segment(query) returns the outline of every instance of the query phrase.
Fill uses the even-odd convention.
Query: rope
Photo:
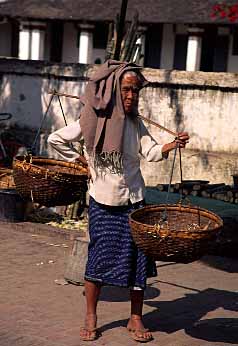
[[[167,220],[167,207],[169,199],[170,192],[171,186],[174,170],[175,162],[178,146],[178,144],[176,144],[172,165],[170,176],[169,185],[168,184],[168,189],[165,202],[166,206],[164,212],[162,214],[161,221],[163,222]]]
[[[181,184],[180,195],[180,204],[185,198],[185,197],[183,193],[183,180],[182,165],[181,150],[180,146],[179,148],[179,158],[180,174],[180,180]]]
[[[29,151],[28,149],[28,154],[34,154],[36,149],[36,145],[38,138],[40,134],[45,120],[49,110],[54,97],[56,95],[59,102],[61,110],[65,124],[66,127],[67,125],[67,123],[65,115],[60,98],[60,96],[58,95],[56,90],[54,90],[52,94],[48,105],[44,115],[42,119],[41,123],[34,140],[32,145],[30,149]],[[73,148],[72,142],[71,145]]]
[[[62,105],[60,98],[60,97],[58,94],[57,96],[60,106],[63,117],[64,118],[65,126],[67,126],[67,122],[65,116]]]
[[[32,153],[33,154],[36,148],[36,144],[42,128],[43,126],[43,124],[47,115],[53,99],[55,95],[56,94],[52,94],[51,98],[44,115],[42,119],[41,123],[34,140],[32,145],[30,149],[30,153]]]
[[[177,144],[175,148],[174,154],[171,171],[167,194],[166,197],[165,204],[166,206],[164,211],[162,214],[161,221],[163,222],[167,220],[167,209],[169,198],[171,187],[174,170],[175,162],[177,151],[179,148],[179,162],[180,176],[181,186],[183,183],[183,179],[182,164],[181,149],[178,144]],[[180,192],[180,204],[185,198],[185,196],[183,194],[183,190],[181,187]]]
[[[182,168],[182,164],[181,153],[181,149],[179,146],[179,157],[180,161],[179,159],[180,167],[180,178],[182,184],[183,179]]]

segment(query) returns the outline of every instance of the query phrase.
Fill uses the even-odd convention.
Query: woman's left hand
[[[162,153],[165,158],[167,158],[170,151],[175,149],[177,147],[181,148],[185,148],[186,145],[189,141],[190,136],[189,136],[187,132],[180,132],[173,142],[168,143],[164,145],[162,149]]]
[[[176,137],[175,142],[179,147],[180,148],[185,148],[186,144],[189,143],[189,139],[190,139],[188,132],[182,132],[178,133],[178,136]]]

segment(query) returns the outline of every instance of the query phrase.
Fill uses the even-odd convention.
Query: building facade
[[[116,14],[120,12],[121,1],[106,0],[97,2],[81,0],[76,3],[70,0],[46,1],[21,1],[21,5],[18,0],[0,0],[0,56],[17,58],[25,60],[45,60],[51,62],[80,63],[91,64],[104,62],[108,37],[108,31],[109,23],[115,20]],[[138,10],[140,23],[139,30],[141,50],[143,52],[141,62],[145,67],[194,71],[219,72],[238,72],[238,29],[236,23],[231,23],[226,17],[215,20],[211,19],[211,13],[215,2],[210,0],[202,1],[193,0],[189,1],[182,0],[179,4],[173,0],[150,1],[128,0],[127,22],[131,20],[136,10]]]

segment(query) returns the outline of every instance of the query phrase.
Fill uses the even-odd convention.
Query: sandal
[[[149,332],[149,329],[144,329],[146,328],[140,329],[135,329],[127,328],[131,335],[133,340],[144,343],[152,341],[154,339],[152,335],[150,337],[142,336],[146,333]]]
[[[85,326],[80,329],[80,339],[83,341],[93,341],[97,339],[97,338],[101,336],[101,334],[97,328],[95,327],[89,327],[90,325],[90,322],[94,321],[91,324],[92,325],[96,326],[97,322],[97,316],[94,314],[90,314],[86,316],[85,322]]]
[[[83,341],[93,341],[97,339],[101,336],[101,334],[97,328],[92,328],[92,329],[84,327],[83,326],[80,330],[80,332],[82,332],[86,335],[80,335],[80,339]]]
[[[127,326],[127,330],[130,332],[132,339],[138,342],[140,342],[144,343],[152,341],[154,339],[152,335],[146,336],[146,333],[150,332],[149,329],[144,328],[142,323],[142,326],[138,328],[134,328],[131,326],[131,319],[130,319]],[[133,318],[132,320],[142,320],[139,318]]]

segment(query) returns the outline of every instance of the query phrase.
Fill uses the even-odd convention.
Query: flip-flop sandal
[[[137,329],[127,328],[127,329],[130,333],[133,339],[133,340],[144,343],[152,341],[154,339],[152,335],[150,335],[152,336],[148,338],[141,336],[137,335],[140,334],[142,334],[150,331],[148,330],[150,329],[144,329],[146,328],[141,329]]]
[[[92,328],[92,329],[84,327],[83,326],[80,330],[80,331],[85,333],[85,334],[89,333],[88,337],[87,335],[83,336],[80,335],[80,339],[83,341],[93,341],[99,338],[101,335],[100,331],[96,328]]]

